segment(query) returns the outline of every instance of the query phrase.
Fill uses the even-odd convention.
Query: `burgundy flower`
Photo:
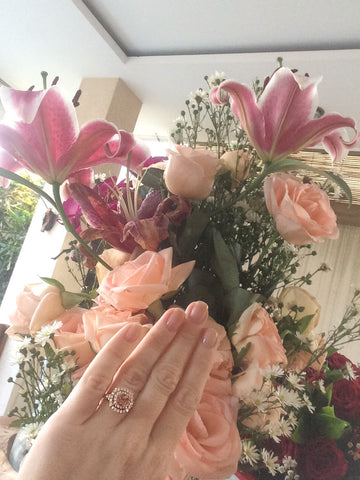
[[[281,435],[279,443],[274,441],[275,440],[270,439],[266,441],[264,446],[268,450],[272,451],[278,458],[281,463],[284,457],[290,457],[296,460],[298,453],[298,445],[289,438]]]
[[[331,405],[334,405],[335,415],[343,420],[354,421],[360,421],[360,379],[353,380],[341,379],[334,383],[332,393]]]
[[[301,448],[298,460],[298,467],[301,471],[303,480],[340,480],[344,479],[347,469],[347,462],[342,451],[338,449],[334,440],[321,437],[317,437],[305,443]]]
[[[112,246],[120,250],[131,253],[138,244],[145,250],[156,251],[160,243],[169,236],[168,228],[169,220],[176,225],[189,215],[191,207],[188,201],[175,196],[162,200],[160,192],[151,191],[143,201],[139,195],[136,196],[133,189],[123,187],[116,190],[122,202],[118,202],[115,210],[110,197],[110,205],[93,190],[81,184],[69,184],[69,186],[73,199],[80,205],[82,212],[91,228],[85,230],[82,234],[83,238],[88,241],[102,238]]]
[[[350,360],[345,356],[337,352],[328,357],[327,361],[328,365],[331,370],[338,369],[342,370],[346,368],[346,363],[348,363],[352,368],[358,377],[359,375],[360,377],[360,369]]]
[[[309,383],[317,382],[317,381],[325,379],[324,372],[322,369],[318,371],[312,368],[313,367],[308,367],[305,372],[306,372],[306,381]]]

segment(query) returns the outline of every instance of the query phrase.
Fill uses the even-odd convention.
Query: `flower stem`
[[[69,220],[64,210],[61,199],[60,194],[60,184],[55,182],[53,185],[53,193],[56,206],[58,212],[65,227],[76,239],[85,249],[88,253],[92,256],[100,263],[109,270],[113,270],[104,260],[100,258],[92,248],[86,243],[76,231]]]

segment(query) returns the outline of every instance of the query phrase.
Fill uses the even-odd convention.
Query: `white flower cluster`
[[[209,76],[208,81],[209,85],[213,87],[215,87],[219,86],[222,82],[226,80],[226,74],[223,72],[221,72],[215,71],[215,73]]]

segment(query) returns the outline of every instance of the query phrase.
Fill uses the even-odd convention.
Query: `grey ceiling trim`
[[[83,0],[73,0],[73,2],[83,15],[86,19],[93,27],[120,59],[123,63],[127,63],[128,57],[121,47],[119,45],[104,26],[88,7]]]

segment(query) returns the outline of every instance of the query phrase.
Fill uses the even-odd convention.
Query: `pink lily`
[[[336,130],[331,133],[323,138],[322,143],[324,147],[331,157],[334,162],[341,162],[347,155],[350,149],[356,145],[360,138],[360,131],[352,141],[346,141],[342,136],[340,132]]]
[[[125,162],[129,152],[136,146],[132,135],[126,132],[117,130],[116,126],[111,123],[99,120],[88,123],[80,129],[78,123],[74,107],[71,102],[64,97],[58,87],[53,87],[43,91],[19,91],[2,86],[0,90],[0,96],[6,112],[6,123],[0,124],[0,147],[8,153],[7,169],[14,171],[25,168],[41,176],[49,183],[63,183],[67,178],[80,170],[104,163]],[[116,135],[115,149],[113,141],[111,151],[107,143]]]
[[[79,204],[83,214],[91,228],[82,232],[82,237],[87,240],[102,238],[115,248],[130,253],[139,245],[145,250],[155,251],[163,240],[169,237],[169,222],[177,226],[181,224],[191,212],[191,205],[187,200],[173,195],[163,200],[160,191],[151,190],[143,201],[139,196],[136,202],[132,190],[128,199],[125,194],[123,201],[118,204],[115,211],[93,190],[81,184],[74,183],[69,185],[73,200]],[[125,214],[122,205],[126,211],[131,209],[132,215]],[[119,199],[126,193],[119,191]],[[128,202],[134,203],[130,209]]]
[[[226,93],[230,98],[233,111],[261,159],[265,162],[276,162],[286,158],[290,154],[320,142],[327,136],[341,128],[349,127],[355,130],[355,123],[353,119],[343,117],[337,114],[326,115],[317,119],[313,119],[317,105],[317,86],[320,80],[297,76],[289,68],[279,68],[273,75],[258,101],[252,91],[248,87],[230,80],[224,82],[212,92],[212,100],[218,104],[226,103]],[[345,143],[340,136],[339,143]]]

